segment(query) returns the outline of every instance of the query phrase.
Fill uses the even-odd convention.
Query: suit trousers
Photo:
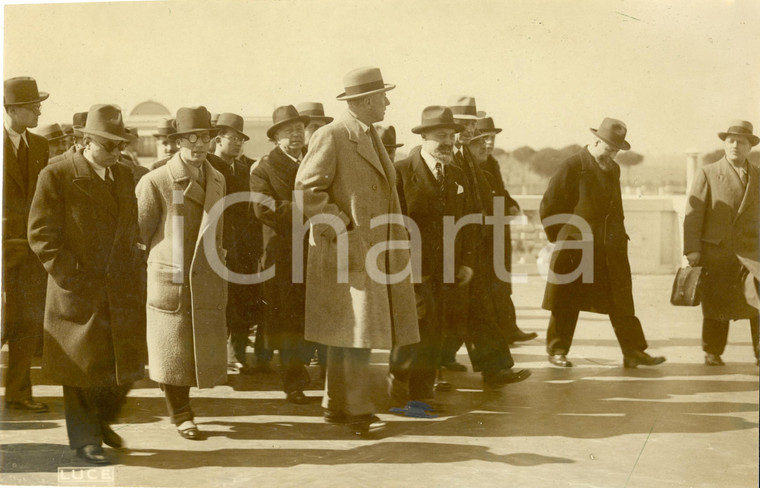
[[[32,398],[32,387],[30,370],[33,358],[40,342],[40,335],[33,331],[28,334],[17,334],[13,337],[8,339],[8,358],[5,379],[5,385],[6,389],[5,398],[6,401],[24,401]]]
[[[69,444],[72,449],[78,449],[87,445],[102,446],[102,429],[104,424],[109,425],[117,418],[118,414],[125,402],[127,394],[132,384],[115,386],[83,388],[63,385],[63,390],[66,425],[69,440]]]
[[[252,307],[250,300],[251,293],[249,291],[250,285],[243,285],[232,283],[228,283],[228,301],[226,309],[226,313],[228,334],[228,363],[239,362],[247,365],[246,350],[249,338],[250,326],[252,315],[251,311]]]
[[[194,419],[194,413],[190,406],[189,394],[190,386],[180,386],[165,384],[158,384],[164,393],[167,406],[171,422],[178,426],[183,422]]]
[[[567,309],[560,311],[552,311],[547,332],[547,351],[549,355],[568,354],[571,346],[580,310],[574,309]],[[648,346],[646,342],[641,324],[638,318],[632,315],[609,314],[610,320],[623,354],[628,355],[635,351],[645,351]]]
[[[365,348],[349,348],[328,346],[327,374],[325,384],[325,393],[322,406],[330,411],[355,416],[373,414],[375,410],[371,397],[371,373],[369,364],[371,349]]]
[[[423,401],[433,398],[436,373],[439,362],[443,340],[441,301],[442,283],[437,279],[430,279],[414,285],[417,304],[420,339],[420,343],[393,347],[391,351],[389,368],[392,394],[392,398]]]
[[[702,339],[703,351],[711,354],[722,355],[725,349],[727,342],[729,327],[729,321],[723,321],[703,318]],[[758,317],[749,320],[753,349],[756,359],[760,353],[759,346],[759,329],[760,321]]]

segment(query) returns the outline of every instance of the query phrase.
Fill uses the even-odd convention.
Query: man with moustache
[[[274,265],[275,276],[262,284],[263,300],[265,304],[265,338],[268,348],[279,351],[283,389],[289,402],[300,404],[309,403],[303,391],[310,381],[306,368],[312,356],[314,345],[304,342],[304,323],[305,289],[304,283],[292,281],[293,266],[303,266],[306,256],[300,253],[297,257],[293,245],[293,190],[305,139],[304,128],[310,123],[310,117],[302,115],[291,105],[276,108],[273,113],[273,124],[267,131],[267,135],[275,144],[275,148],[252,167],[250,177],[250,190],[266,198],[266,202],[254,202],[253,207],[256,217],[263,225],[263,252],[261,268],[266,270]],[[304,235],[302,251],[307,249],[309,235]]]
[[[240,115],[229,113],[221,113],[217,121],[216,150],[215,155],[209,155],[208,159],[212,166],[224,176],[226,184],[226,197],[249,192],[249,168],[240,158],[244,144],[249,138],[244,132],[244,120]],[[243,200],[226,208],[224,215],[224,247],[227,252],[226,267],[233,272],[243,274],[251,274],[257,272],[256,249],[260,247],[261,234],[260,225],[251,214],[247,197]],[[258,285],[243,284],[232,281],[228,283],[228,298],[226,311],[228,340],[227,349],[228,372],[251,374],[253,371],[247,360],[246,351],[256,298],[255,292]]]
[[[386,94],[395,85],[385,84],[379,68],[360,68],[347,73],[343,79],[345,90],[336,98],[347,102],[348,110],[337,119],[316,132],[310,142],[310,149],[297,172],[295,190],[303,193],[295,201],[310,222],[310,236],[306,280],[305,339],[328,345],[327,377],[323,404],[326,422],[346,424],[352,431],[363,434],[381,429],[385,425],[374,413],[369,366],[371,348],[387,349],[419,342],[414,289],[407,271],[410,260],[408,231],[400,224],[371,222],[375,217],[402,213],[396,186],[396,172],[372,123],[383,121],[389,101]]]
[[[225,179],[207,160],[209,145],[217,130],[211,126],[210,114],[204,106],[178,109],[176,119],[177,132],[170,137],[179,140],[179,151],[163,166],[143,177],[137,186],[138,218],[142,242],[147,246],[147,341],[150,378],[159,384],[164,393],[170,417],[180,436],[191,441],[205,438],[194,422],[194,413],[190,405],[190,387],[209,388],[226,382],[226,313],[227,285],[223,243],[224,218],[209,213],[225,195]]]
[[[422,240],[420,248],[422,265],[420,282],[414,284],[420,335],[420,343],[392,347],[388,380],[389,394],[394,405],[405,406],[409,400],[425,403],[436,408],[433,401],[436,373],[440,360],[443,333],[445,300],[444,289],[448,286],[466,286],[472,277],[475,257],[469,247],[471,239],[457,239],[455,243],[455,262],[447,262],[444,253],[444,217],[449,216],[457,220],[465,215],[466,205],[464,190],[464,176],[459,168],[453,165],[453,145],[455,134],[462,130],[462,126],[454,122],[450,109],[442,106],[429,106],[422,111],[421,124],[412,129],[413,133],[421,135],[423,143],[412,150],[408,157],[395,163],[398,192],[403,213],[415,222],[419,228]],[[456,285],[451,283],[456,275]]]
[[[738,120],[731,123],[728,130],[717,134],[724,144],[724,157],[717,162],[703,167],[697,172],[689,195],[684,223],[684,253],[692,266],[704,266],[706,272],[702,297],[702,340],[706,366],[723,366],[722,357],[727,341],[730,320],[749,319],[752,343],[756,364],[760,364],[758,303],[757,305],[757,282],[760,278],[760,196],[760,171],[747,160],[752,147],[760,143],[760,138],[753,134],[753,126],[749,121]]]
[[[335,118],[326,116],[324,111],[323,104],[318,102],[304,102],[297,105],[296,108],[299,114],[303,116],[308,116],[310,121],[305,128],[305,140],[303,148],[303,154],[305,155],[308,150],[309,141],[316,130],[333,121]]]
[[[598,129],[589,129],[594,135],[593,141],[578,153],[565,160],[551,179],[541,202],[539,213],[549,241],[559,245],[552,255],[543,304],[543,308],[552,312],[547,333],[547,349],[549,362],[560,367],[573,367],[566,355],[570,349],[580,310],[608,314],[624,357],[624,368],[635,368],[639,365],[653,366],[665,362],[665,357],[653,357],[646,353],[647,345],[640,321],[635,315],[630,267],[628,259],[628,236],[625,229],[619,178],[620,168],[613,158],[621,150],[629,150],[631,146],[626,140],[627,128],[623,121],[605,117]],[[563,217],[560,224],[548,224],[546,218],[570,215],[582,219],[583,224],[574,223]],[[589,257],[593,257],[593,282],[584,282],[588,271],[585,267]],[[588,243],[592,250],[565,245],[568,241]],[[586,234],[578,225],[590,226],[593,241],[589,243]],[[572,275],[577,269],[581,273],[570,282],[562,275]],[[593,256],[585,256],[590,251]]]
[[[84,148],[72,154],[67,152],[60,162],[49,166],[41,171],[29,218],[29,243],[49,274],[45,312],[45,341],[43,353],[43,374],[63,387],[66,424],[70,447],[86,462],[105,465],[109,460],[101,446],[102,442],[114,448],[123,447],[123,440],[110,427],[125,402],[127,393],[133,382],[143,377],[145,361],[144,249],[139,240],[133,176],[129,169],[117,163],[120,150],[126,146],[127,136],[124,130],[121,111],[115,105],[93,105],[86,124],[82,129]]]
[[[4,134],[2,240],[3,259],[2,264],[2,343],[8,342],[8,361],[5,379],[5,403],[7,407],[32,412],[47,412],[47,404],[33,400],[30,370],[33,357],[38,350],[42,342],[46,273],[36,256],[30,250],[27,229],[29,210],[35,190],[39,173],[48,163],[49,154],[48,143],[44,137],[31,133],[28,129],[37,127],[41,109],[41,102],[49,97],[48,93],[38,91],[36,80],[30,77],[16,77],[4,81]]]

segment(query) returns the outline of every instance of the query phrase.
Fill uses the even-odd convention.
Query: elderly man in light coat
[[[307,154],[297,173],[295,190],[303,192],[301,200],[296,193],[296,202],[311,221],[311,242],[309,247],[306,282],[305,339],[328,345],[327,381],[323,404],[326,422],[347,424],[352,431],[365,434],[385,427],[375,414],[368,387],[370,352],[372,348],[389,349],[394,345],[408,345],[419,341],[414,292],[409,274],[404,275],[410,264],[410,249],[386,249],[386,244],[408,244],[409,234],[402,225],[373,225],[372,218],[401,212],[395,181],[395,170],[372,124],[383,120],[388,100],[385,93],[395,86],[384,83],[379,68],[359,68],[344,76],[345,92],[336,98],[348,101],[348,111],[313,135]],[[399,281],[392,279],[394,274],[404,278]]]
[[[164,166],[152,171],[141,180],[137,187],[138,219],[142,241],[148,248],[147,271],[147,338],[150,378],[159,383],[165,394],[169,413],[181,436],[195,441],[204,438],[193,421],[194,415],[189,403],[189,387],[207,388],[226,382],[226,315],[227,286],[222,243],[223,229],[220,206],[216,205],[225,195],[225,179],[206,159],[210,140],[216,131],[211,125],[209,112],[203,107],[179,109],[177,113],[177,133],[170,136],[179,139],[180,148]]]

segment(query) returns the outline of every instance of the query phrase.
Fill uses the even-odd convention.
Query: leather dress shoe
[[[566,355],[562,354],[555,354],[550,356],[549,354],[548,359],[550,363],[563,368],[568,368],[573,366],[572,362],[567,359]]]
[[[721,358],[720,355],[708,353],[706,354],[705,355],[705,364],[709,366],[724,366],[725,364]]]
[[[101,465],[110,463],[110,459],[105,455],[105,453],[101,447],[97,445],[86,445],[82,447],[77,449],[76,453],[78,457],[90,463],[95,464],[99,464]]]
[[[195,424],[191,421],[187,421],[177,426],[177,430],[180,436],[186,439],[191,440],[203,440],[205,437],[199,430]]]
[[[516,371],[511,368],[504,368],[494,373],[483,374],[483,381],[485,385],[490,388],[501,388],[507,384],[521,382],[531,376],[531,371],[527,369],[524,369]]]
[[[354,434],[362,435],[379,432],[385,428],[387,424],[375,415],[371,414],[366,415],[352,416],[348,418],[347,426]]]
[[[6,401],[5,403],[7,408],[18,410],[23,410],[31,412],[42,413],[49,411],[47,404],[40,402],[35,401],[30,398],[30,399],[19,401]]]
[[[287,393],[287,400],[292,403],[297,404],[308,404],[309,400],[307,396],[302,392],[304,391],[297,390]]]
[[[125,445],[123,438],[116,433],[107,423],[101,422],[101,429],[102,439],[105,444],[115,449],[122,449]]]
[[[534,332],[527,333],[517,328],[517,332],[511,334],[508,340],[509,344],[516,342],[524,342],[532,340],[537,338],[538,334]]]
[[[448,361],[441,364],[442,367],[449,370],[449,371],[462,372],[466,372],[468,368],[464,365],[460,363],[455,360],[452,361]]]
[[[665,362],[667,358],[661,357],[653,357],[643,351],[635,351],[630,354],[624,356],[624,368],[635,368],[640,365],[649,366],[653,366],[661,364]]]

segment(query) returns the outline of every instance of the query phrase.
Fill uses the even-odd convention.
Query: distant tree
[[[715,162],[721,159],[724,155],[724,149],[720,149],[704,154],[702,157],[702,164],[707,165]]]
[[[531,157],[537,151],[528,146],[523,146],[516,149],[512,152],[512,156],[519,161],[525,163],[529,162]]]
[[[625,151],[617,155],[615,159],[621,166],[625,167],[626,171],[626,179],[627,185],[631,186],[630,171],[631,167],[642,163],[644,159],[644,156],[640,154],[633,151]]]
[[[553,148],[544,148],[535,152],[529,159],[529,164],[532,171],[543,177],[551,177],[557,169],[563,158],[559,151]]]
[[[501,148],[495,147],[493,150],[492,155],[494,158],[500,161],[502,160],[506,160],[510,155],[511,154]]]

